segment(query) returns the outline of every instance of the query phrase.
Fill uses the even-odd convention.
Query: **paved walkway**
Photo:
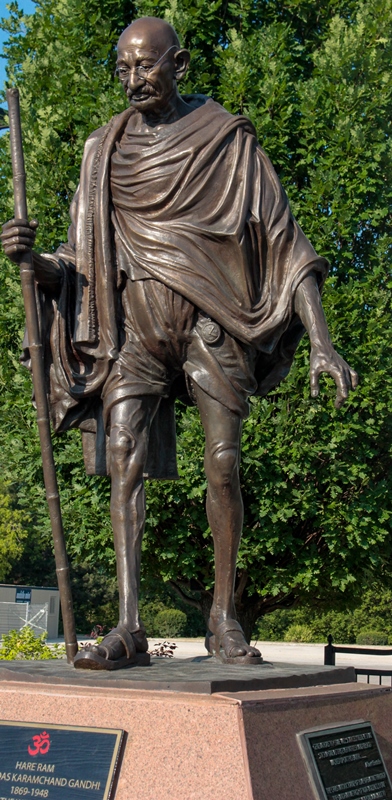
[[[282,661],[296,664],[300,663],[305,664],[320,665],[324,664],[324,644],[307,644],[276,642],[259,642],[257,645],[262,652],[264,659],[276,662]],[[347,666],[392,669],[392,656],[373,656],[353,654],[342,654],[336,653],[336,666]],[[387,648],[379,647],[380,650]]]

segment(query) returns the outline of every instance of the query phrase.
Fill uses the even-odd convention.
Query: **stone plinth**
[[[50,684],[74,686],[114,686],[119,688],[148,691],[176,691],[206,694],[221,692],[253,691],[274,688],[290,688],[351,682],[355,680],[355,670],[351,667],[297,665],[265,662],[257,666],[224,665],[214,658],[206,656],[180,660],[172,659],[152,658],[150,667],[131,667],[112,672],[102,671],[76,670],[64,661],[0,661],[0,681],[17,680]]]
[[[372,722],[388,770],[392,772],[392,691],[386,687],[375,687],[351,682],[318,686],[260,689],[253,691],[211,691],[211,679],[205,691],[200,690],[200,680],[193,681],[199,688],[195,691],[189,690],[189,675],[183,662],[186,689],[171,691],[163,688],[163,678],[171,668],[176,673],[175,662],[156,667],[162,680],[160,688],[128,688],[136,680],[121,673],[108,679],[96,673],[78,673],[61,664],[62,676],[54,675],[55,664],[50,667],[47,681],[44,674],[45,665],[18,664],[15,668],[4,662],[0,671],[0,719],[41,723],[84,725],[122,729],[128,734],[115,800],[203,800],[215,794],[228,800],[315,800],[296,738],[297,732],[320,725],[346,724],[362,719]],[[283,679],[288,680],[287,665],[283,669]]]

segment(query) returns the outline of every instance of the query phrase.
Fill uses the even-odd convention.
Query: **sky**
[[[36,7],[33,0],[18,0],[18,4],[21,9],[27,14],[34,13]],[[2,89],[6,77],[5,73],[5,69],[6,61],[2,58],[0,58],[0,86]],[[7,9],[7,4],[8,0],[0,0],[0,17],[8,17],[9,13]],[[0,30],[0,53],[2,50],[4,41],[6,40],[8,35],[4,31]]]

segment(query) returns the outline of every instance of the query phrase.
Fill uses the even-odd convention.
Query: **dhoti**
[[[122,400],[135,396],[152,395],[169,397],[176,381],[185,375],[189,396],[193,401],[192,382],[198,384],[206,393],[243,418],[248,415],[248,397],[256,391],[258,385],[253,374],[257,354],[255,349],[238,341],[182,296],[158,281],[152,280],[142,280],[132,281],[128,279],[122,295],[124,319],[124,338],[117,361],[113,365],[103,390],[104,416],[108,419],[111,407]]]

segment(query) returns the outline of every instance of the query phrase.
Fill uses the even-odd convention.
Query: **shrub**
[[[321,614],[313,619],[311,625],[313,631],[314,637],[313,641],[318,642],[326,642],[329,634],[331,634],[335,643],[344,644],[356,643],[356,629],[354,616],[351,612],[335,611],[331,610]]]
[[[323,609],[316,606],[306,605],[289,609],[278,609],[266,615],[258,621],[254,637],[260,640],[279,641],[293,641],[291,630],[293,625],[312,629],[312,639],[307,641],[326,643],[328,635],[332,635],[335,644],[347,644],[362,643],[362,639],[357,639],[364,634],[372,637],[370,644],[392,644],[392,591],[380,586],[376,586],[371,590],[365,590],[361,603],[354,608]],[[373,635],[377,637],[377,642],[373,640]],[[290,631],[288,640],[285,636]]]
[[[187,622],[187,618],[185,613],[177,609],[165,609],[157,613],[154,623],[155,629],[154,636],[171,637],[181,636],[185,628]]]
[[[357,645],[388,645],[388,635],[380,631],[374,630],[367,630],[363,629],[357,634],[356,641]]]
[[[255,638],[261,641],[282,641],[289,626],[293,624],[295,620],[294,612],[292,610],[280,609],[276,609],[259,620],[255,634]]]
[[[392,591],[381,586],[377,586],[370,590],[365,591],[361,604],[355,609],[353,615],[358,636],[361,632],[381,632],[388,638],[392,638]]]
[[[290,625],[285,633],[284,637],[284,641],[289,642],[310,642],[314,641],[314,636],[312,628],[309,625],[295,623]]]
[[[154,601],[144,603],[140,603],[140,613],[142,622],[146,630],[147,636],[161,635],[158,632],[156,635],[156,625],[155,621],[158,614],[161,612],[167,610],[163,602],[154,600]]]
[[[19,631],[12,630],[2,636],[0,652],[0,660],[38,660],[62,658],[65,653],[65,648],[61,646],[56,645],[49,647],[46,642],[47,634],[44,633],[37,637],[30,626],[26,626]]]
[[[182,635],[187,625],[187,615],[182,611],[178,609],[166,607],[164,603],[158,600],[140,604],[140,610],[142,621],[146,629],[147,636],[169,638]]]
[[[349,611],[338,611],[334,610],[324,611],[316,611],[308,606],[304,606],[296,609],[279,609],[267,615],[259,621],[255,635],[259,640],[276,641],[288,641],[285,634],[294,626],[304,627],[312,631],[312,637],[306,641],[325,643],[328,635],[332,634],[335,643],[355,643],[356,625],[355,614]]]

